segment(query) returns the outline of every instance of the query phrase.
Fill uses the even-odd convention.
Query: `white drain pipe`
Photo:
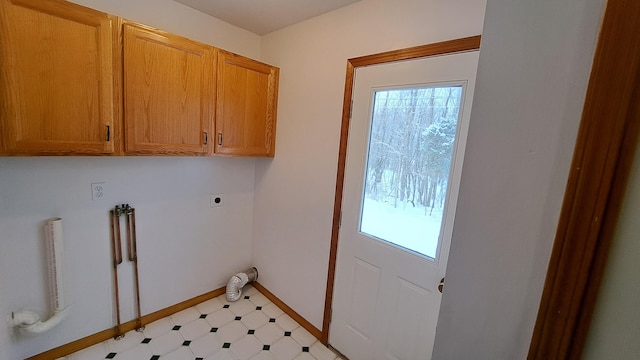
[[[56,310],[50,318],[44,322],[40,321],[40,315],[32,311],[24,310],[16,313],[12,313],[12,318],[14,325],[19,327],[24,332],[31,334],[39,334],[47,331],[53,328],[63,321],[68,315],[69,311],[69,307],[61,310]]]
[[[234,302],[240,299],[242,292],[242,288],[248,283],[257,279],[258,277],[258,271],[254,266],[244,272],[238,273],[232,276],[229,281],[226,287],[226,296],[228,301]]]
[[[55,218],[47,221],[45,228],[45,241],[47,252],[51,298],[51,305],[53,309],[53,314],[49,319],[44,322],[40,321],[40,316],[36,313],[28,310],[12,313],[12,321],[14,326],[17,326],[26,333],[35,334],[41,333],[47,331],[56,326],[67,317],[69,308],[65,306],[63,282],[63,269],[62,262],[63,254],[62,231],[62,218]]]

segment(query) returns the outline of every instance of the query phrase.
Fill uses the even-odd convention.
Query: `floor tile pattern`
[[[109,340],[65,357],[64,360],[91,360],[104,359],[127,360],[333,360],[342,359],[321,343],[312,335],[250,285],[244,287],[243,298],[235,302],[227,302],[225,294],[147,325],[142,332],[130,331],[120,340]]]

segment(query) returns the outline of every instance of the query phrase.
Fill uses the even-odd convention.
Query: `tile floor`
[[[321,343],[307,331],[249,284],[243,290],[243,298],[235,302],[227,302],[225,294],[147,325],[142,332],[130,331],[120,340],[109,340],[65,357],[64,360],[91,360],[104,359],[127,360],[309,360],[331,360],[342,359]]]

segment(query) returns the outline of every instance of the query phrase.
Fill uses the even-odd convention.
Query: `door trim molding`
[[[478,50],[480,47],[481,35],[430,44],[370,55],[348,59],[347,63],[341,129],[337,173],[330,251],[325,301],[322,335],[320,339],[323,344],[328,345],[334,283],[340,219],[344,180],[348,134],[350,119],[354,75],[356,68],[360,67],[441,55]]]
[[[640,62],[640,3],[636,0],[608,0],[595,54],[570,172],[537,319],[528,356],[528,360],[580,359],[587,337],[602,277],[605,270],[606,260],[613,238],[640,131]]]

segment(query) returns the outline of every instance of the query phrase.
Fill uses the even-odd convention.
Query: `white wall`
[[[251,265],[251,248],[255,159],[165,157],[45,157],[17,158],[0,157],[0,359],[17,359],[27,357],[111,327],[114,323],[113,309],[111,257],[108,210],[120,203],[128,202],[136,208],[141,287],[142,313],[147,314],[223,286],[230,275]],[[82,4],[248,56],[259,59],[261,38],[169,0],[77,0]],[[56,328],[45,334],[33,337],[19,336],[8,324],[11,312],[31,308],[47,318],[49,308],[42,226],[45,219],[62,216],[65,248],[64,272],[67,298],[72,305],[70,317]],[[123,322],[133,318],[131,265],[124,264],[121,269]],[[104,200],[92,201],[90,183],[106,181],[107,195]],[[208,206],[210,193],[224,193],[224,207],[212,209]]]
[[[640,282],[637,277],[640,272],[640,242],[637,237],[640,232],[640,223],[637,218],[640,213],[640,147],[637,148],[636,154],[615,237],[607,260],[607,264],[584,352],[584,360],[608,359],[631,360],[640,358],[640,326],[640,308],[637,303],[640,298]]]
[[[485,1],[467,0],[438,1],[410,0],[395,1],[379,0],[364,0],[352,5],[267,35],[263,39],[263,59],[281,68],[279,98],[276,157],[271,160],[257,160],[256,167],[253,256],[254,262],[260,270],[260,282],[291,307],[318,328],[322,327],[323,312],[329,253],[346,63],[349,58],[435,42],[481,34]]]
[[[260,55],[261,37],[201,12],[171,0],[71,0],[72,2],[110,14],[122,17],[128,20],[137,22],[208,44],[252,58],[259,59]]]
[[[532,334],[567,179],[602,12],[603,1],[579,0],[564,1],[488,0],[470,128],[446,282],[435,343],[433,359],[525,359]]]

